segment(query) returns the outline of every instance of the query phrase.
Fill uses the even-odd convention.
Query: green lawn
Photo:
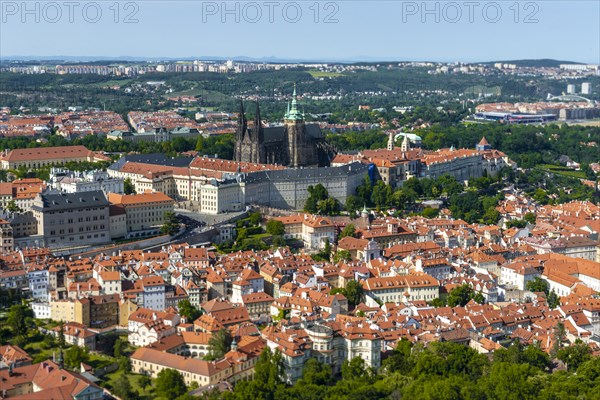
[[[153,387],[151,386],[142,389],[139,383],[140,379],[143,375],[131,373],[127,373],[126,375],[130,383],[133,390],[139,394],[141,400],[146,400],[155,399],[156,397],[153,392]],[[122,371],[117,371],[106,375],[102,378],[101,385],[109,389],[109,391],[117,380],[123,373]]]
[[[330,72],[314,70],[311,70],[307,72],[314,78],[332,78],[337,77],[344,76],[344,74],[335,72]]]
[[[105,367],[111,364],[117,360],[113,357],[111,357],[98,353],[90,353],[89,356],[89,360],[88,358],[87,364],[91,366],[95,369],[97,369]]]
[[[481,85],[477,85],[466,88],[464,92],[468,94],[480,94],[478,93],[487,94],[492,94],[498,96],[501,94],[501,88],[502,87],[498,86],[489,87]]]
[[[54,352],[58,355],[58,349],[56,348],[48,349],[44,349],[41,341],[31,342],[28,340],[26,345],[22,348],[32,357],[34,363],[44,361],[48,359],[52,359]]]
[[[121,79],[119,80],[112,80],[104,82],[100,82],[95,84],[90,85],[92,86],[101,87],[105,88],[115,86],[123,87],[133,81],[133,79]]]
[[[576,171],[566,167],[548,164],[537,166],[544,171],[556,174],[579,179],[586,179],[586,174],[582,171]]]
[[[200,96],[205,101],[209,103],[215,101],[220,101],[224,99],[229,97],[221,92],[208,90],[201,88],[195,87],[195,88],[169,93],[164,95],[165,98],[169,98],[181,96]]]
[[[247,237],[250,239],[254,239],[252,238],[260,239],[264,239],[272,236],[268,233],[260,233],[262,234],[250,235]]]

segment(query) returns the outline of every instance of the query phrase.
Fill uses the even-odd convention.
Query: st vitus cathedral
[[[238,126],[236,131],[235,160],[238,161],[267,164],[277,164],[295,168],[313,166],[327,166],[334,155],[332,148],[326,143],[324,135],[318,124],[306,124],[304,112],[299,112],[296,95],[296,89],[294,86],[293,98],[287,109],[282,126],[265,127],[261,122],[259,104],[256,102],[256,109],[253,123],[249,124],[245,116],[243,103],[240,104]]]

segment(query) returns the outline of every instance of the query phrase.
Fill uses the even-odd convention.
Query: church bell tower
[[[286,128],[289,152],[290,166],[296,168],[302,165],[302,150],[304,146],[305,139],[304,137],[305,127],[304,114],[298,110],[296,89],[296,85],[294,83],[293,97],[292,95],[291,107],[288,103],[288,110],[284,118],[284,123]]]

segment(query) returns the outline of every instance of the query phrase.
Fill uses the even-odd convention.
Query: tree
[[[247,228],[240,227],[236,229],[237,234],[236,237],[236,243],[240,243],[248,238],[248,232]]]
[[[316,214],[319,210],[319,202],[323,201],[328,199],[329,195],[326,189],[323,185],[319,183],[315,186],[310,185],[307,189],[309,193],[309,195],[305,203],[304,211],[309,213]]]
[[[124,193],[127,194],[136,194],[135,186],[133,184],[130,178],[125,178],[124,183]]]
[[[250,223],[254,226],[258,226],[260,223],[262,219],[262,217],[260,213],[258,212],[254,212],[249,215],[249,219]]]
[[[122,399],[131,399],[134,394],[131,384],[126,374],[121,374],[117,379],[114,384],[112,389],[115,394]]]
[[[124,352],[127,347],[127,340],[125,340],[120,337],[115,340],[113,347],[113,353],[114,357],[118,359],[125,354],[124,353]]]
[[[540,188],[538,188],[534,193],[533,198],[535,201],[541,205],[545,205],[549,203],[549,198],[546,191]]]
[[[167,399],[174,399],[186,393],[187,389],[183,376],[177,371],[173,369],[163,369],[158,374],[155,383],[155,388],[156,394]]]
[[[446,306],[446,302],[440,298],[435,298],[429,302],[429,306],[430,305],[434,307],[444,307]]]
[[[562,343],[564,342],[566,335],[566,330],[563,322],[559,321],[556,324],[553,330],[553,345],[550,352],[551,357],[555,358],[562,347]]]
[[[377,181],[372,190],[371,199],[372,203],[376,206],[378,210],[385,208],[391,202],[393,194],[392,190],[390,185],[386,185],[383,181]]]
[[[45,349],[52,349],[56,348],[57,344],[57,341],[56,341],[54,336],[50,334],[46,334],[48,335],[44,335],[40,348]]]
[[[304,206],[303,211],[308,212],[306,213],[316,214],[318,210],[318,200],[314,197],[310,195],[309,196],[306,201]]]
[[[5,208],[8,212],[15,213],[22,212],[21,208],[17,206],[15,200],[11,200],[6,204]]]
[[[346,285],[344,290],[344,294],[348,301],[353,307],[363,302],[365,298],[364,289],[361,283],[355,280],[350,280]]]
[[[418,197],[418,195],[413,189],[409,187],[403,186],[402,188],[395,191],[392,197],[392,204],[397,208],[401,210],[406,209],[407,205],[411,205],[415,203]]]
[[[178,304],[178,310],[180,315],[186,318],[186,322],[190,323],[200,317],[202,313],[194,306],[191,303],[188,299],[183,299]]]
[[[511,228],[515,227],[521,229],[525,228],[527,224],[528,223],[524,220],[517,219],[515,220],[510,220],[506,222],[506,226],[507,228]]]
[[[339,236],[339,239],[346,237],[356,237],[356,232],[355,225],[353,224],[347,224],[342,231]]]
[[[89,357],[88,350],[75,345],[70,347],[67,351],[65,351],[64,357],[64,361],[66,365],[70,366],[72,368],[79,368],[81,362],[86,363]]]
[[[206,358],[209,359],[214,360],[223,358],[226,353],[230,350],[233,339],[228,329],[222,327],[217,333],[213,334],[209,340],[208,345],[209,353]]]
[[[552,288],[552,291],[548,294],[547,299],[548,305],[552,310],[560,305],[560,298]]]
[[[441,188],[442,194],[446,196],[450,196],[461,193],[464,189],[463,185],[458,182],[455,177],[447,174],[441,176],[437,179],[437,183]]]
[[[127,373],[131,372],[132,367],[130,358],[125,356],[121,356],[118,358],[118,362],[119,370],[125,373]]]
[[[152,384],[152,381],[150,377],[146,375],[141,375],[138,381],[138,383],[143,390],[144,390]]]
[[[250,381],[239,381],[235,388],[235,399],[246,400],[246,399],[267,400],[275,400],[281,398],[275,394],[283,383],[283,376],[284,372],[281,353],[276,349],[274,353],[267,345],[262,351],[257,360],[254,369],[254,379]]]
[[[482,218],[484,224],[488,225],[492,225],[497,224],[501,217],[501,215],[499,211],[494,207],[490,207],[488,208],[487,208]]]
[[[496,400],[505,399],[515,400],[520,399],[532,399],[536,397],[532,395],[535,389],[532,382],[528,378],[536,373],[537,369],[526,364],[493,363],[489,376],[481,382],[485,392],[490,394],[487,398]]]
[[[523,219],[527,222],[533,225],[535,225],[537,217],[536,218],[536,214],[529,212],[524,215]]]
[[[237,239],[235,249],[238,250],[245,251],[252,250],[256,251],[269,249],[264,241],[259,238],[244,239],[240,242],[239,238]]]
[[[272,239],[272,244],[275,248],[279,247],[283,247],[287,245],[286,241],[283,236],[273,236]]]
[[[350,251],[343,249],[345,250],[339,250],[335,253],[333,261],[336,263],[343,261],[347,262],[351,260],[352,258]]]
[[[451,290],[448,296],[447,300],[450,307],[460,306],[464,306],[474,297],[474,292],[472,288],[467,284],[463,284]]]
[[[10,307],[8,314],[7,322],[12,329],[13,335],[18,336],[24,337],[27,332],[29,327],[31,324],[31,320],[34,316],[33,311],[25,305],[14,305]]]
[[[521,353],[520,362],[528,364],[534,366],[538,367],[540,370],[544,371],[550,368],[552,364],[548,355],[544,351],[540,349],[539,345],[533,344],[526,347]]]
[[[424,209],[422,213],[423,217],[430,219],[435,218],[437,217],[439,213],[439,209],[428,207]]]
[[[473,294],[472,299],[479,304],[484,304],[485,302],[485,298],[481,292],[480,291]]]
[[[309,384],[312,385],[327,385],[331,382],[332,378],[332,373],[331,368],[328,364],[324,364],[320,362],[314,358],[310,358],[304,365],[302,379],[297,383],[301,386]]]
[[[66,344],[66,342],[64,332],[64,321],[61,320],[59,323],[58,328],[59,328],[58,337],[58,344],[60,348],[65,348]]]
[[[272,220],[269,220],[266,226],[266,232],[274,236],[283,236],[285,233],[285,228],[284,223],[280,221],[275,219],[270,219]]]
[[[546,294],[546,296],[549,292],[549,285],[547,281],[539,277],[535,277],[534,279],[527,282],[526,285],[526,289],[532,292],[542,292]]]
[[[331,252],[331,244],[328,237],[326,237],[325,240],[325,242],[323,250],[323,254],[326,259],[329,260]]]
[[[464,193],[455,195],[450,198],[450,210],[455,218],[461,218],[471,223],[475,222],[481,218],[483,211],[482,203],[477,193],[471,191]]]
[[[341,370],[342,375],[342,379],[347,380],[359,380],[364,377],[369,375],[370,372],[366,366],[364,360],[360,357],[353,357],[351,361],[346,360],[343,362]]]
[[[566,364],[569,371],[576,371],[580,365],[591,358],[591,350],[589,346],[578,338],[573,345],[560,349],[557,353],[557,358],[562,361]]]
[[[363,183],[357,187],[356,191],[362,205],[367,205],[367,206],[371,205],[371,197],[373,186],[372,182],[368,174],[363,181]]]
[[[399,372],[403,374],[408,374],[412,369],[414,365],[411,357],[412,343],[405,338],[403,338],[399,341],[398,341],[391,355],[383,362],[383,366],[387,372]]]
[[[172,236],[179,232],[180,227],[176,217],[175,213],[171,212],[165,212],[164,217],[164,222],[161,228],[161,234]]]
[[[359,197],[355,195],[351,195],[346,198],[345,210],[352,215],[353,214],[358,210],[360,210],[363,206],[364,205]]]
[[[329,197],[324,200],[318,201],[317,206],[317,213],[324,215],[338,215],[341,209],[341,206],[338,200],[332,197]]]

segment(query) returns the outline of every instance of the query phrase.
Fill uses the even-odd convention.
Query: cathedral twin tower
[[[266,164],[277,164],[295,168],[309,166],[327,166],[332,154],[325,141],[323,133],[317,124],[306,124],[304,113],[299,112],[296,95],[296,88],[294,87],[293,97],[285,115],[283,126],[277,126],[267,127],[262,124],[258,101],[256,105],[254,121],[249,123],[244,112],[243,102],[240,103],[240,110],[238,118],[238,126],[236,131],[235,160],[239,161]]]

